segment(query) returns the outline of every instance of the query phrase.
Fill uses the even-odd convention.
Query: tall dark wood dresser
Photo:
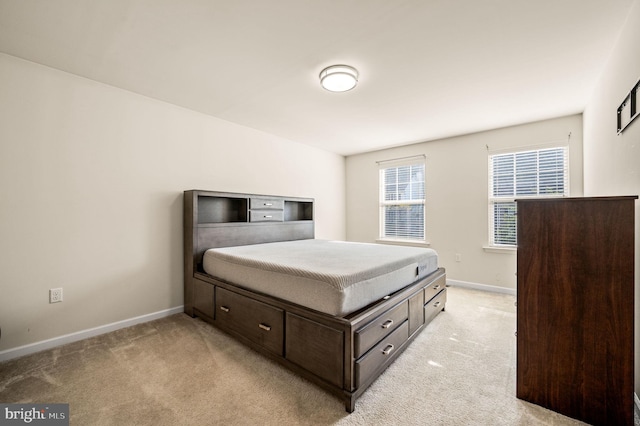
[[[518,236],[517,271],[517,397],[576,419],[595,425],[633,425],[634,385],[634,209],[637,196],[609,197],[517,200],[517,228]]]

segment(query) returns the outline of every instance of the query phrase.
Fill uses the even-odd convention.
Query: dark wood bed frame
[[[426,277],[407,286],[364,308],[345,316],[332,316],[269,295],[248,290],[205,273],[202,267],[203,254],[207,249],[243,245],[314,238],[314,199],[192,190],[184,192],[184,308],[187,315],[199,317],[226,332],[265,356],[281,364],[343,400],[347,411],[354,412],[356,400],[446,305],[446,270],[440,268]]]

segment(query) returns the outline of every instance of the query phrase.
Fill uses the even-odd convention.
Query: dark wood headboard
[[[184,191],[184,299],[185,312],[192,315],[193,297],[192,279],[195,273],[202,273],[202,256],[207,249],[272,242],[297,240],[314,238],[314,200],[309,198],[290,197],[195,190]]]

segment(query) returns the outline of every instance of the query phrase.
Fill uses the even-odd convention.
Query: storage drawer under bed
[[[409,313],[408,308],[408,302],[405,301],[381,315],[360,329],[355,332],[354,342],[355,346],[355,359],[359,358],[384,337],[401,325],[408,317]]]
[[[443,289],[438,295],[427,302],[424,306],[424,311],[425,325],[429,323],[437,316],[439,312],[443,310],[445,306],[447,290]]]
[[[446,277],[443,275],[438,279],[430,284],[424,289],[425,301],[429,301],[435,296],[443,289],[446,287]]]
[[[361,386],[378,372],[386,367],[393,357],[394,352],[398,350],[408,339],[408,321],[404,321],[397,329],[387,336],[374,347],[369,352],[356,362],[355,370],[356,376],[356,388]]]
[[[249,298],[220,287],[216,287],[216,315],[216,322],[220,327],[234,332],[254,342],[279,355],[283,356],[284,330],[284,314],[283,310]]]

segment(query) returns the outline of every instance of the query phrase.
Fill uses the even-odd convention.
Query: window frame
[[[379,226],[378,241],[383,242],[394,242],[406,244],[427,244],[426,239],[426,156],[418,156],[401,159],[382,161],[378,162],[379,168],[378,178],[379,198]],[[422,188],[422,198],[418,198],[387,200],[385,196],[386,192],[385,171],[391,169],[397,169],[408,166],[411,167],[420,166],[422,169],[422,178],[421,182]],[[422,231],[421,235],[415,238],[395,235],[387,236],[386,220],[386,212],[388,208],[393,206],[404,207],[413,206],[416,205],[422,205]]]
[[[488,161],[488,249],[517,249],[517,212],[516,199],[537,198],[562,198],[570,195],[570,153],[568,143],[555,143],[550,144],[500,150],[489,152]],[[562,185],[563,193],[540,193],[540,152],[562,150],[564,156],[562,166],[563,178]],[[506,195],[495,195],[494,191],[496,187],[494,178],[496,174],[493,161],[495,157],[514,155],[512,194]],[[536,152],[535,175],[535,194],[518,194],[518,182],[522,187],[527,180],[519,182],[517,170],[516,156]],[[496,242],[496,230],[495,206],[500,203],[512,208],[514,244]],[[558,169],[557,167],[554,171],[557,175]]]

